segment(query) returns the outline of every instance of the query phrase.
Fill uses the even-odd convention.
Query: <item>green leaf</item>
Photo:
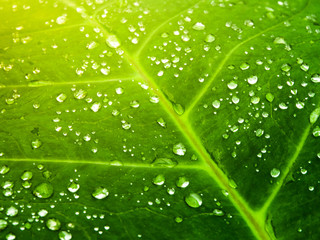
[[[166,0],[161,1],[101,0],[15,1],[2,0],[0,6],[1,20],[0,39],[0,124],[0,171],[2,192],[0,196],[0,239],[245,239],[319,239],[318,221],[320,158],[320,63],[319,58],[320,2],[316,0],[261,1],[253,0],[220,1]]]

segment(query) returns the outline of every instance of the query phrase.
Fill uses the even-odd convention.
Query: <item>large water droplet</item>
[[[189,195],[185,197],[185,201],[187,204],[189,206],[193,208],[197,208],[201,206],[202,204],[202,200],[201,196],[196,193],[190,193]]]
[[[13,217],[17,215],[19,211],[18,210],[16,207],[12,206],[8,208],[6,212],[6,215],[10,217]]]
[[[34,190],[33,193],[36,197],[41,198],[48,198],[52,196],[53,192],[53,186],[49,183],[40,183],[42,184],[37,185]]]
[[[26,171],[21,175],[21,179],[24,181],[30,180],[33,176],[33,173],[30,171]]]
[[[0,174],[3,175],[9,172],[10,170],[10,168],[6,165],[2,165],[0,168]]]
[[[253,85],[257,83],[258,79],[258,77],[256,76],[252,76],[247,79],[247,80],[249,84]]]
[[[92,194],[93,197],[100,200],[101,199],[102,199],[106,198],[109,194],[108,190],[104,187],[99,187],[97,188],[96,188]]]

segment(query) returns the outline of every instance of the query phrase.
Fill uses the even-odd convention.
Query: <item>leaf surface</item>
[[[320,6],[317,0],[263,1],[250,0],[242,1],[153,1],[101,0],[89,1],[71,0],[49,1],[1,1],[0,9],[2,26],[0,32],[0,104],[1,120],[0,167],[2,194],[0,198],[0,239],[124,239],[319,239],[320,233],[317,227],[319,196],[318,184],[320,149],[320,105],[319,22]]]

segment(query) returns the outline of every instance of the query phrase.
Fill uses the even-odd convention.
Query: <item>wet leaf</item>
[[[148,0],[60,0],[56,1],[16,0],[1,0],[0,55],[0,124],[0,239],[204,239],[320,239],[318,222],[320,159],[320,62],[319,58],[320,2],[316,0],[259,1],[255,0],[238,1]]]

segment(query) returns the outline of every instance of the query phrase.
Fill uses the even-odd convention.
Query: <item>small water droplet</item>
[[[134,100],[130,102],[130,106],[133,108],[138,108],[140,105],[138,101],[136,100]]]
[[[159,186],[163,185],[165,181],[165,179],[164,175],[160,174],[158,175],[154,178],[153,179],[152,183]]]
[[[238,85],[235,81],[232,81],[227,84],[229,85],[227,85],[230,90],[236,89]]]
[[[185,110],[183,106],[180,104],[174,103],[173,106],[174,111],[179,115],[182,115],[183,114]]]
[[[97,102],[93,103],[90,109],[94,112],[98,112],[101,108],[101,103]]]
[[[281,70],[285,72],[289,72],[291,69],[291,65],[286,63],[281,66]]]
[[[178,143],[174,145],[173,148],[173,153],[180,156],[184,156],[186,152],[186,148],[182,143]]]
[[[72,238],[72,234],[67,232],[68,231],[60,231],[58,235],[60,240],[71,240]]]
[[[194,24],[192,28],[195,30],[200,31],[205,29],[205,25],[202,23],[200,22],[198,22]]]
[[[6,220],[2,219],[0,219],[0,231],[6,229],[8,225],[8,222]]]
[[[187,204],[189,206],[193,208],[197,208],[201,206],[202,204],[202,200],[201,196],[196,193],[190,193],[189,195],[185,197],[185,201]]]
[[[181,223],[183,220],[183,218],[179,216],[180,217],[176,217],[175,220],[176,223]]]
[[[10,170],[10,168],[6,165],[2,165],[0,168],[0,174],[3,175],[9,172]]]
[[[104,187],[99,187],[97,188],[96,188],[92,194],[93,197],[100,200],[106,198],[109,194],[108,190]]]
[[[279,177],[280,173],[280,170],[276,168],[274,168],[270,171],[270,175],[274,178],[275,178]]]
[[[124,93],[124,89],[120,87],[119,87],[115,89],[116,93],[116,94],[120,95]]]
[[[60,94],[56,97],[56,100],[61,103],[65,101],[67,97],[67,95],[63,93],[62,93]]]
[[[33,141],[32,140],[31,145],[33,149],[37,149],[41,147],[42,146],[42,142],[38,139],[37,139]]]
[[[320,127],[318,126],[314,128],[312,134],[313,132],[313,136],[316,137],[320,137]]]
[[[106,44],[111,48],[116,48],[120,47],[120,43],[116,36],[114,35],[111,35],[107,36],[106,40]]]
[[[266,96],[267,101],[272,102],[273,102],[274,98],[273,94],[271,93],[267,93]]]
[[[186,188],[189,184],[189,180],[185,177],[179,177],[177,181],[176,180],[176,185],[181,188]]]
[[[215,41],[215,36],[211,34],[208,34],[205,39],[205,42],[210,43]]]
[[[30,171],[26,171],[21,175],[21,179],[24,181],[27,181],[31,179],[32,179],[33,175],[34,174]]]
[[[221,104],[219,100],[216,100],[212,102],[212,106],[217,109],[219,108]]]
[[[247,80],[249,84],[253,85],[257,83],[258,79],[258,77],[256,76],[252,76],[247,79]]]
[[[80,89],[76,91],[75,90],[74,97],[75,98],[79,100],[84,99],[87,95],[87,91],[83,90],[84,89]]]
[[[18,213],[19,212],[17,208],[13,206],[11,206],[7,209],[6,214],[7,216],[12,217],[16,216]]]
[[[213,211],[213,215],[218,216],[224,216],[225,214],[222,210],[218,209],[214,209]]]
[[[157,122],[161,127],[166,128],[166,123],[164,119],[163,118],[159,118],[158,117]]]
[[[320,74],[313,74],[311,77],[311,81],[315,83],[320,83]]]
[[[151,165],[153,166],[157,166],[170,168],[174,167],[178,164],[177,161],[167,158],[158,158],[154,160]]]
[[[68,191],[74,193],[78,191],[80,187],[80,184],[79,184],[75,182],[71,182],[68,186]]]
[[[42,209],[38,211],[38,215],[41,217],[45,217],[48,213],[48,211],[44,209]]]
[[[47,220],[46,225],[49,230],[56,231],[60,229],[61,225],[61,224],[59,220],[54,218],[51,218]]]

